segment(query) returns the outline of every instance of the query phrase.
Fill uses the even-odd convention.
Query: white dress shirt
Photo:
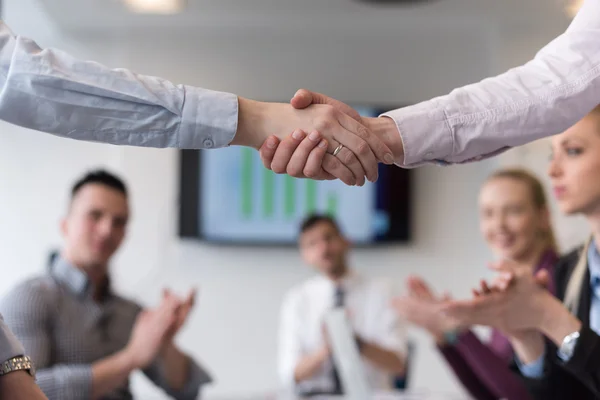
[[[566,32],[539,51],[533,60],[496,77],[457,89],[447,95],[384,114],[394,119],[401,134],[405,152],[404,167],[415,167],[427,161],[442,164],[474,161],[497,154],[506,149],[562,132],[577,122],[600,103],[600,0],[586,0]]]
[[[335,284],[326,277],[317,276],[292,289],[286,296],[282,305],[280,318],[278,368],[281,382],[286,390],[294,389],[328,391],[334,387],[331,362],[327,362],[311,379],[302,382],[295,386],[294,373],[297,364],[302,357],[315,352],[324,345],[322,330],[325,314],[334,307]],[[345,305],[350,314],[353,327],[361,338],[403,356],[406,352],[405,327],[401,320],[391,308],[390,303],[394,294],[391,285],[381,280],[368,279],[352,272],[342,283],[345,294]],[[365,371],[369,384],[376,390],[388,390],[392,388],[392,381],[394,377],[382,370],[363,358]]]

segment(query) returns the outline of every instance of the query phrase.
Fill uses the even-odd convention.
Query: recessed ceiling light
[[[138,13],[155,14],[171,14],[178,13],[182,11],[184,7],[184,0],[124,0],[124,2],[128,7],[131,10]]]

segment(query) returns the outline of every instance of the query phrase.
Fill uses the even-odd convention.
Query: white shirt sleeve
[[[501,75],[457,89],[444,96],[383,114],[395,121],[403,141],[405,156],[403,167],[414,167],[427,162],[442,164],[469,162],[492,156],[509,148],[562,132],[577,122],[600,103],[600,0],[587,0],[567,30],[537,53],[534,59],[522,66],[512,69]]]
[[[235,135],[238,121],[238,98],[233,94],[180,85],[155,77],[139,75],[125,69],[111,69],[94,62],[78,60],[61,51],[50,49],[42,49],[32,40],[13,35],[9,28],[0,19],[0,119],[16,125],[74,139],[124,145],[155,147],[172,147],[202,149],[223,147],[229,144]]]
[[[301,336],[302,328],[301,316],[299,315],[300,301],[298,293],[292,291],[287,295],[282,304],[280,318],[280,323],[278,335],[278,373],[281,385],[287,389],[293,389],[295,385],[294,371],[302,356]]]
[[[395,312],[391,306],[391,302],[395,294],[393,285],[386,282],[380,285],[377,285],[380,298],[378,306],[379,310],[373,310],[378,317],[374,321],[378,322],[374,329],[377,333],[375,337],[376,344],[403,357],[407,356],[407,328],[404,320]]]

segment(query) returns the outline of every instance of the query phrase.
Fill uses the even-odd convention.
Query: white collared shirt
[[[279,347],[278,368],[281,382],[287,390],[295,387],[294,371],[301,358],[316,351],[323,345],[322,327],[324,315],[333,308],[335,283],[323,276],[317,276],[290,290],[282,303],[279,336]],[[391,286],[384,281],[366,278],[352,272],[342,283],[345,294],[345,305],[350,314],[354,330],[362,339],[402,355],[406,354],[405,328],[402,320],[395,314],[390,306],[390,302],[394,294]],[[301,382],[297,387],[306,390],[331,390],[333,386],[332,363],[328,361],[311,379]],[[374,390],[391,390],[394,377],[363,358],[367,379]]]

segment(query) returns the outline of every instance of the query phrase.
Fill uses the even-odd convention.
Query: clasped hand
[[[264,166],[279,174],[287,174],[294,177],[321,180],[339,179],[348,185],[363,186],[367,180],[374,182],[378,179],[378,163],[391,164],[401,162],[403,155],[403,150],[400,136],[393,120],[388,118],[363,118],[351,107],[332,98],[305,90],[299,90],[291,101],[291,105],[272,103],[260,103],[240,98],[239,105],[240,119],[238,123],[238,133],[232,143],[258,148]],[[269,137],[266,133],[272,133]]]

